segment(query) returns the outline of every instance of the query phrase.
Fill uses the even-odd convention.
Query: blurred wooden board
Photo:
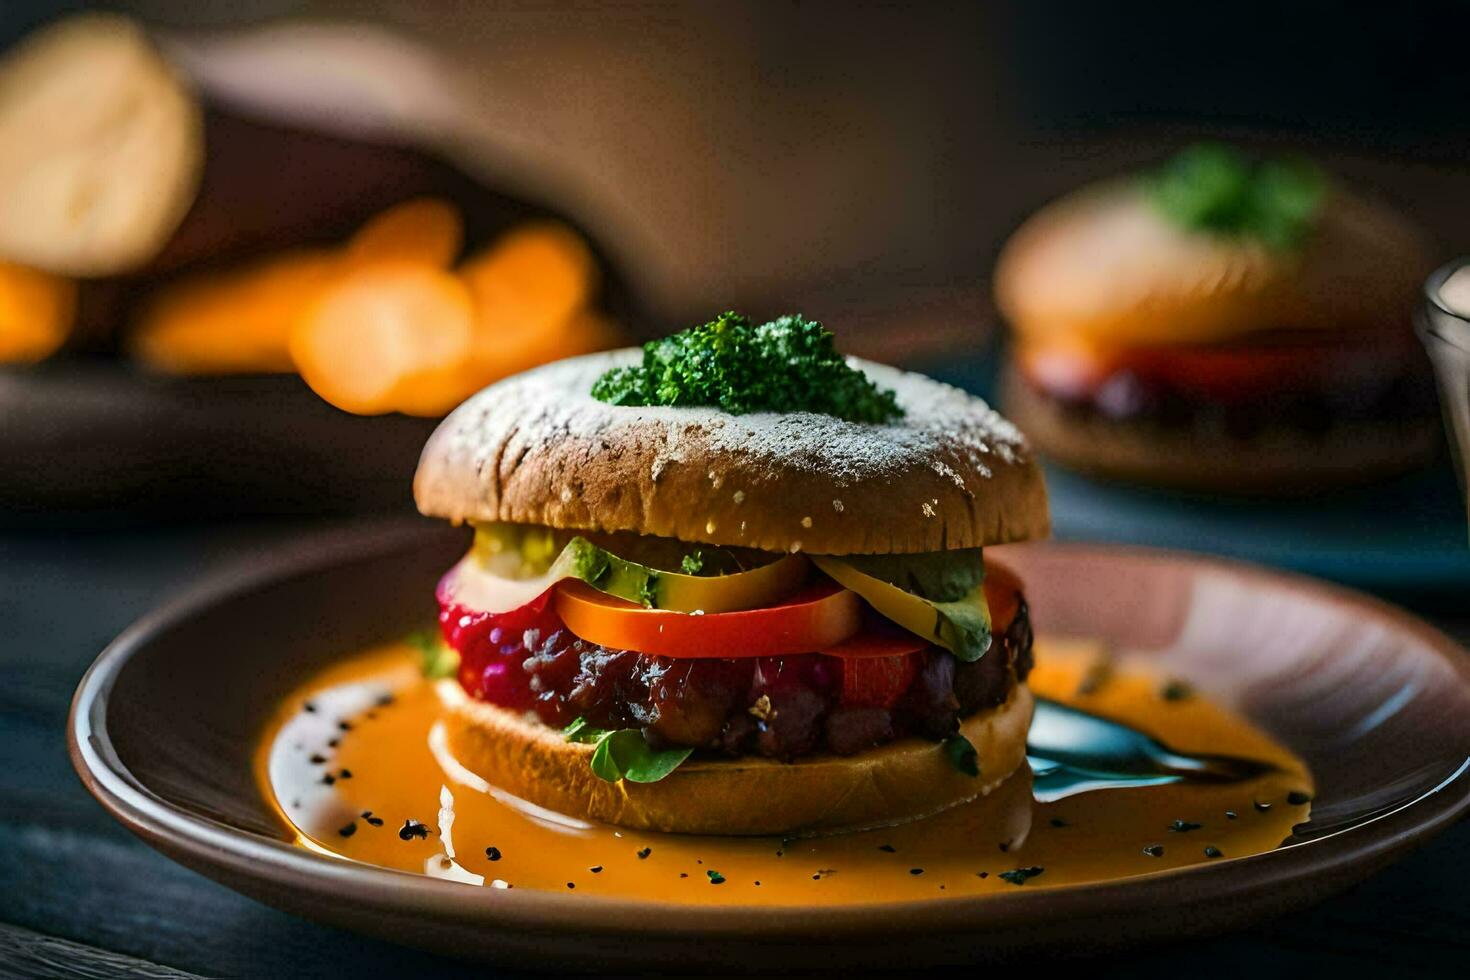
[[[322,401],[295,375],[187,379],[147,376],[124,362],[99,358],[61,361],[28,368],[0,368],[0,508],[0,523],[115,518],[123,514],[164,518],[194,519],[208,516],[379,511],[412,507],[411,480],[421,448],[438,421],[400,416],[360,417],[347,414]]]

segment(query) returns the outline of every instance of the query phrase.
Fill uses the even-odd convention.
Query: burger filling
[[[671,540],[629,535],[576,536],[543,528],[493,524],[478,529],[476,547],[441,583],[438,594],[442,638],[458,656],[456,678],[471,697],[533,716],[548,725],[575,731],[638,731],[652,751],[680,748],[724,755],[755,754],[788,761],[816,752],[854,754],[909,734],[940,740],[954,735],[965,715],[1003,703],[1031,667],[1031,628],[1019,584],[1002,566],[983,563],[979,549],[908,556],[809,557],[690,545]]]
[[[1268,332],[1247,343],[1099,351],[1067,345],[1025,345],[1017,358],[1023,380],[1033,389],[1078,414],[1118,422],[1142,422],[1170,426],[1194,426],[1205,420],[1242,439],[1286,423],[1306,433],[1323,432],[1337,424],[1363,421],[1418,422],[1437,413],[1432,381],[1426,360],[1408,336],[1316,337],[1287,332]]]

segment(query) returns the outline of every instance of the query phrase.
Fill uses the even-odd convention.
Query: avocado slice
[[[581,535],[566,538],[564,532],[529,525],[491,524],[477,526],[475,553],[485,571],[510,579],[544,577],[550,582],[574,577],[605,593],[651,608],[690,613],[718,613],[765,607],[797,590],[807,579],[811,567],[803,555],[784,555],[745,570],[724,574],[689,574],[654,567],[621,557]],[[714,561],[686,560],[682,567],[718,566]]]
[[[812,562],[824,573],[865,600],[876,612],[902,627],[951,651],[960,661],[971,662],[983,656],[991,646],[991,621],[983,585],[984,570],[979,548],[964,551],[884,556],[810,556]]]

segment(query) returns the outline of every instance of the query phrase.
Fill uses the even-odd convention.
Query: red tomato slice
[[[782,655],[818,651],[838,644],[857,633],[862,624],[862,604],[857,595],[829,580],[815,583],[776,605],[760,609],[702,615],[650,609],[600,592],[577,580],[564,580],[554,590],[556,611],[572,634],[601,646],[675,658],[733,658]]]
[[[1072,399],[1087,399],[1113,376],[1126,371],[1144,382],[1222,402],[1246,400],[1269,392],[1358,375],[1372,378],[1390,371],[1388,366],[1413,353],[1410,331],[1394,333],[1319,336],[1304,332],[1264,334],[1240,343],[1102,349],[1066,344],[1018,347],[1016,357],[1023,373],[1035,385],[1054,396]]]
[[[841,661],[841,704],[845,706],[891,708],[911,685],[920,665],[921,652],[912,652],[893,656],[860,656],[845,658]]]

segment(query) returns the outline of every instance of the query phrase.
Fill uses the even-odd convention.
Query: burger
[[[457,664],[445,682],[445,746],[458,762],[503,792],[557,812],[639,829],[710,834],[795,834],[883,825],[926,815],[987,793],[1023,765],[1032,702],[1026,687],[1033,635],[1019,581],[982,549],[1047,534],[1049,521],[1043,479],[1022,435],[981,400],[926,377],[839,355],[822,324],[792,315],[758,325],[731,312],[648,346],[556,362],[487,387],[448,417],[424,448],[414,487],[422,513],[474,526],[474,544],[436,590],[442,639]]]
[[[1295,493],[1388,476],[1424,463],[1439,445],[1437,411],[1428,364],[1412,335],[1409,315],[1430,260],[1418,229],[1383,205],[1353,194],[1303,159],[1253,159],[1225,146],[1203,145],[1186,149],[1154,172],[1087,187],[1046,207],[1020,227],[1003,249],[995,274],[997,303],[1015,333],[1013,357],[1003,379],[1003,406],[1041,452],[1072,468],[1107,478],[1212,492]]]

